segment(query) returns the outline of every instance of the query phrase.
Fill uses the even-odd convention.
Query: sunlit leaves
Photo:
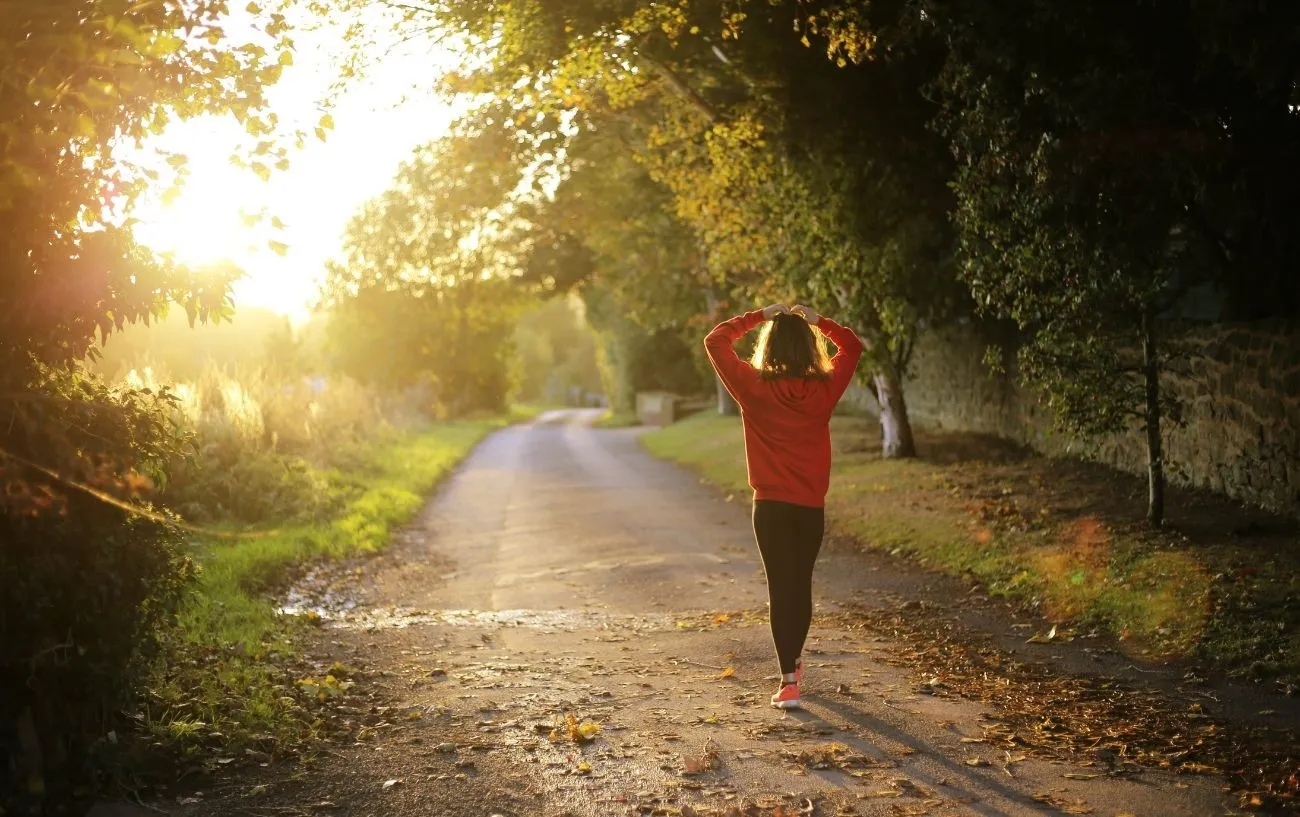
[[[509,330],[521,292],[511,281],[522,262],[521,228],[514,194],[521,189],[522,167],[514,162],[500,131],[464,129],[416,151],[400,168],[391,190],[368,202],[352,220],[345,237],[345,259],[329,265],[325,296],[339,330],[332,348],[342,368],[365,382],[398,387],[426,381],[438,384],[440,404],[454,413],[475,408],[500,409],[509,387]]]
[[[285,21],[253,19],[254,34],[228,24],[225,2],[141,2],[134,0],[44,0],[0,4],[0,74],[5,104],[0,106],[0,323],[0,384],[10,421],[0,436],[0,448],[31,455],[53,471],[71,473],[84,461],[112,448],[118,473],[129,473],[132,461],[148,457],[143,441],[119,434],[80,436],[78,418],[90,409],[82,399],[103,399],[99,408],[131,425],[134,416],[117,398],[85,391],[51,395],[54,380],[127,324],[147,320],[177,302],[196,323],[229,315],[229,285],[239,272],[233,269],[189,270],[136,246],[128,226],[132,203],[151,185],[165,185],[162,201],[172,201],[188,166],[184,154],[162,155],[155,166],[134,166],[115,155],[115,146],[141,143],[175,121],[208,114],[233,113],[254,136],[269,137],[276,129],[264,91],[284,68],[268,55],[289,47]],[[58,412],[21,413],[9,409],[36,394],[39,399],[65,401],[72,424],[55,430],[48,425]],[[265,153],[283,159],[281,147]]]

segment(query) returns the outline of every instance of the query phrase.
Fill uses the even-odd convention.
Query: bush
[[[112,731],[176,610],[182,591],[194,573],[178,531],[161,516],[141,506],[139,514],[128,510],[161,474],[161,464],[178,453],[186,438],[165,420],[173,402],[155,390],[110,387],[74,368],[56,369],[37,366],[7,394],[14,411],[0,436],[0,610],[0,803],[37,804],[68,799],[76,787],[91,781],[94,749]]]
[[[329,468],[354,466],[359,453],[368,442],[390,431],[377,398],[347,378],[328,380],[280,375],[265,367],[245,367],[237,374],[211,365],[197,380],[173,386],[178,398],[171,420],[193,438],[192,451],[170,464],[163,500],[186,519],[197,523],[250,525],[318,520],[338,509],[349,496],[344,486],[329,478]],[[159,371],[131,370],[126,381],[135,387],[158,388]]]
[[[182,592],[194,572],[177,529],[135,516],[86,495],[67,495],[67,515],[45,514],[32,518],[8,513],[0,516],[0,734],[9,735],[0,744],[0,787],[11,810],[47,799],[57,802],[69,798],[77,788],[93,782],[95,749],[117,725],[120,712],[128,705],[161,634],[173,620]]]

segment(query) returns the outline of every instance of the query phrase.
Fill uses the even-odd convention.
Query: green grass
[[[876,426],[865,418],[836,417],[831,424],[836,458],[827,505],[829,525],[867,547],[910,556],[924,567],[976,580],[993,594],[1035,605],[1052,620],[1070,627],[1108,631],[1135,657],[1157,659],[1203,658],[1237,673],[1286,679],[1300,678],[1300,585],[1296,541],[1283,538],[1268,557],[1216,532],[1150,532],[1136,512],[1096,510],[1111,504],[1118,476],[1034,457],[1002,458],[967,454],[953,462],[879,459]],[[748,492],[740,420],[704,413],[643,436],[643,444],[654,455],[686,465],[724,489]],[[926,450],[940,451],[961,441],[938,435],[927,441]],[[1244,562],[1258,569],[1238,570]]]
[[[611,429],[632,427],[640,425],[640,421],[633,412],[616,412],[612,410],[607,410],[593,425],[597,428]]]
[[[360,469],[351,474],[330,473],[330,481],[356,494],[337,516],[323,523],[228,540],[208,540],[200,555],[202,570],[198,586],[181,616],[182,630],[190,641],[220,645],[240,645],[251,652],[276,630],[277,615],[267,593],[282,580],[288,569],[319,559],[339,559],[376,553],[386,545],[392,530],[409,519],[422,506],[429,491],[488,433],[502,424],[497,420],[441,424],[421,433],[401,436],[368,452]]]
[[[200,577],[179,616],[180,627],[154,677],[145,721],[149,732],[185,757],[198,754],[216,740],[225,750],[238,750],[270,741],[279,748],[300,745],[312,738],[316,727],[296,681],[296,628],[312,623],[280,615],[272,596],[298,567],[321,560],[334,560],[377,553],[386,546],[393,531],[415,515],[437,484],[485,435],[509,422],[529,419],[538,412],[525,409],[497,418],[438,424],[421,432],[402,435],[369,448],[348,473],[330,472],[329,482],[350,497],[334,517],[324,522],[234,538],[210,538],[199,546]]]
[[[562,405],[525,403],[512,405],[508,411],[508,418],[511,423],[527,422],[548,411],[563,409]]]

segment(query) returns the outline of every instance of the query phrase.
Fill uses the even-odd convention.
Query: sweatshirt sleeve
[[[762,310],[755,310],[722,322],[709,332],[704,341],[707,354],[715,370],[730,394],[742,407],[758,375],[751,365],[740,359],[734,348],[734,343],[764,321]]]
[[[822,315],[817,326],[838,349],[831,362],[832,370],[830,381],[830,390],[832,408],[843,395],[851,381],[864,349],[864,344],[853,331]]]

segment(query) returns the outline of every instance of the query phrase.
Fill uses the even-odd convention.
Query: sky
[[[450,103],[425,91],[412,91],[413,84],[430,85],[440,65],[450,66],[455,56],[422,39],[385,55],[363,80],[344,91],[332,111],[335,127],[323,144],[312,136],[303,150],[291,152],[289,170],[275,172],[268,183],[229,164],[229,156],[248,138],[233,118],[203,118],[175,124],[145,149],[179,150],[189,156],[189,176],[178,198],[166,207],[156,198],[138,205],[136,238],[156,250],[173,252],[183,262],[198,264],[230,259],[247,272],[233,290],[236,307],[267,307],[302,322],[317,294],[326,261],[339,253],[346,222],[368,198],[382,193],[411,149],[445,134],[455,115]],[[331,56],[344,48],[336,30],[297,34],[295,60],[271,92],[272,108],[284,123],[303,126],[310,132],[321,116],[320,104],[334,75]],[[273,237],[268,224],[248,228],[240,212],[264,209],[285,223],[285,228]],[[271,236],[289,247],[283,257],[266,246]]]

